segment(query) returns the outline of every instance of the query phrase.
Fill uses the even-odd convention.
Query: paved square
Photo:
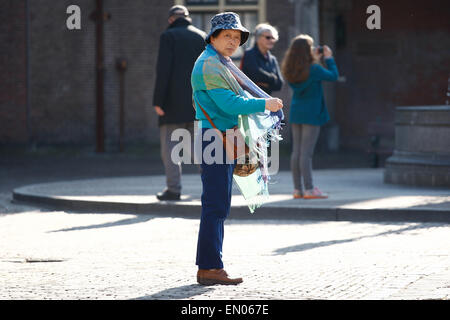
[[[254,220],[250,214],[248,220],[227,220],[225,228],[224,259],[226,270],[233,276],[243,276],[244,282],[237,286],[201,286],[196,283],[195,253],[199,220],[165,217],[148,214],[94,214],[44,210],[10,203],[10,194],[0,194],[0,272],[1,282],[0,299],[450,299],[450,225],[443,223],[370,223],[280,220]]]

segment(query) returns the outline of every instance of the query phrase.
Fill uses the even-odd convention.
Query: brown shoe
[[[206,269],[199,269],[197,273],[197,283],[204,285],[213,285],[217,284],[228,285],[236,285],[244,281],[242,278],[237,278],[233,279],[228,277],[228,275],[224,269],[214,269],[210,270]]]

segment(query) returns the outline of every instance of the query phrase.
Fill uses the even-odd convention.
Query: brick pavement
[[[450,224],[401,222],[391,223],[364,223],[328,221],[297,221],[259,220],[228,220],[225,229],[224,260],[228,273],[244,277],[244,282],[237,286],[198,286],[195,280],[195,254],[199,220],[165,217],[143,214],[97,214],[51,211],[10,203],[11,194],[1,193],[0,198],[0,270],[1,286],[0,299],[240,299],[450,299]]]

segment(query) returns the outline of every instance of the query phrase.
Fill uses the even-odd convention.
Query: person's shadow
[[[212,287],[204,286],[197,284],[189,284],[191,285],[186,285],[178,287],[170,288],[164,290],[151,295],[138,297],[131,300],[157,300],[162,299],[160,300],[179,299],[186,299],[194,296],[201,295],[210,291],[214,290]]]

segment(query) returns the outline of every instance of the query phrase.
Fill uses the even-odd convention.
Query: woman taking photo
[[[211,20],[211,31],[206,39],[207,44],[206,48],[196,61],[192,73],[191,80],[196,111],[196,118],[199,120],[202,134],[214,126],[222,132],[232,128],[238,124],[238,115],[245,115],[263,111],[266,109],[275,112],[282,108],[282,100],[275,98],[256,98],[246,97],[243,90],[228,68],[221,61],[231,61],[230,56],[248,39],[249,33],[247,29],[242,26],[238,15],[231,11],[215,15]],[[234,285],[242,282],[242,278],[230,278],[223,268],[222,255],[222,247],[224,236],[224,222],[230,212],[233,176],[233,171],[236,163],[227,164],[225,151],[223,157],[219,163],[207,161],[202,157],[201,167],[202,193],[201,199],[202,209],[197,249],[196,265],[198,265],[197,280],[200,284],[207,285],[219,284]],[[213,143],[214,139],[219,139],[218,135],[211,141],[202,141],[202,155],[209,144]]]
[[[320,127],[329,121],[329,116],[325,103],[322,86],[322,81],[338,81],[338,70],[332,55],[331,49],[327,46],[317,48],[313,48],[313,39],[307,35],[300,35],[293,39],[282,63],[282,74],[293,90],[293,94],[290,111],[290,121],[292,125],[293,149],[291,156],[291,165],[294,187],[293,198],[315,199],[328,198],[323,192],[313,184],[312,171],[312,158],[314,150],[320,131]],[[326,65],[326,69],[319,63],[322,55]]]

